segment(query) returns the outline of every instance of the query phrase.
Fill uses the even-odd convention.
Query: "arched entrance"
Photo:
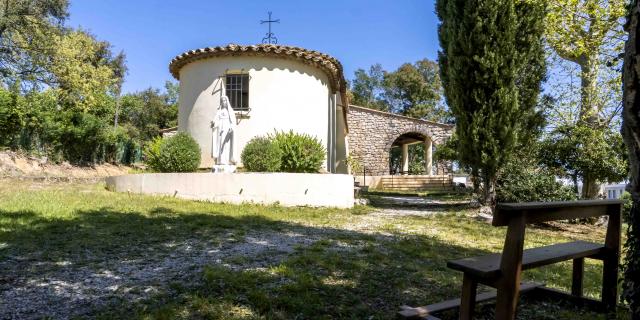
[[[407,144],[408,151],[414,149],[416,144],[423,143],[432,145],[423,149],[429,151],[446,141],[452,134],[454,129],[453,125],[432,122],[355,106],[349,106],[347,119],[349,128],[348,138],[349,154],[359,165],[359,169],[351,173],[362,176],[385,176],[390,174],[390,151],[393,145],[396,153],[402,154],[402,145]],[[424,173],[432,173],[432,164],[431,153],[425,151]],[[441,175],[447,170],[443,167],[437,174]],[[401,166],[398,171],[403,171]]]
[[[394,139],[389,148],[389,173],[393,175],[397,174],[406,175],[420,175],[433,176],[433,139],[424,133],[414,132],[408,132],[400,135]]]

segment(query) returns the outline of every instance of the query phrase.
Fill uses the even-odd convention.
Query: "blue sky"
[[[268,29],[258,21],[267,18],[267,12],[272,10],[274,18],[280,18],[282,23],[273,25],[280,44],[300,46],[330,54],[343,62],[346,78],[352,78],[354,70],[367,67],[375,63],[381,63],[385,69],[392,70],[405,62],[413,62],[423,58],[435,59],[438,51],[437,22],[433,0],[335,0],[313,1],[257,0],[230,1],[198,0],[71,0],[70,17],[67,25],[88,30],[102,40],[109,41],[114,47],[114,51],[126,52],[129,70],[124,87],[125,92],[139,91],[149,87],[162,87],[165,81],[173,79],[168,71],[168,64],[173,57],[187,50],[230,43],[247,44],[258,44]]]

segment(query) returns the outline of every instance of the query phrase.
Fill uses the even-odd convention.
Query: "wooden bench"
[[[617,299],[618,269],[620,250],[621,212],[622,200],[590,200],[588,201],[532,203],[506,203],[497,205],[492,223],[495,227],[508,226],[502,254],[492,254],[449,261],[447,267],[464,272],[461,298],[415,308],[403,306],[398,314],[400,319],[438,319],[433,314],[442,311],[460,307],[460,319],[472,319],[476,302],[486,301],[496,298],[496,320],[510,320],[515,318],[517,303],[520,292],[529,292],[532,296],[567,300],[600,311],[615,311]],[[588,218],[608,215],[609,220],[604,244],[600,244],[583,241],[577,241],[524,250],[525,229],[528,224],[571,219]],[[573,273],[571,294],[548,288],[541,284],[521,283],[521,271],[560,262],[573,259]],[[602,300],[598,301],[583,297],[583,275],[585,258],[599,259],[603,261]],[[496,291],[480,294],[476,294],[478,283],[496,288]]]

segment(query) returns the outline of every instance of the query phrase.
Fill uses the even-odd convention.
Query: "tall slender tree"
[[[629,33],[625,49],[623,73],[623,122],[622,133],[629,152],[630,182],[627,187],[632,197],[632,207],[627,218],[628,224],[626,247],[627,251],[624,269],[623,297],[630,305],[633,320],[640,320],[640,73],[639,69],[640,51],[640,45],[638,41],[638,35],[640,31],[640,4],[636,0],[631,3],[627,28]]]
[[[455,117],[460,161],[472,168],[472,175],[481,180],[483,187],[480,201],[485,205],[493,206],[495,202],[495,189],[498,172],[518,146],[530,137],[531,126],[539,123],[540,116],[536,109],[540,85],[545,73],[544,56],[542,48],[543,24],[545,5],[542,1],[518,0],[477,0],[473,1],[439,0],[436,5],[440,20],[439,35],[442,50],[439,54],[440,69],[447,102]]]

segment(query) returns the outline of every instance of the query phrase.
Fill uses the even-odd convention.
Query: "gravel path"
[[[148,248],[148,254],[142,259],[127,259],[124,253],[106,257],[92,257],[91,253],[65,261],[52,262],[36,257],[15,257],[0,262],[0,319],[39,319],[52,315],[57,319],[66,319],[90,314],[93,310],[123,301],[133,302],[150,297],[157,293],[168,290],[169,284],[177,282],[184,286],[195,284],[201,279],[201,273],[204,266],[215,264],[225,265],[233,269],[243,269],[260,268],[275,264],[298,246],[307,246],[318,240],[318,236],[291,232],[270,232],[245,236],[243,241],[216,246],[199,239],[191,239],[178,243],[166,243],[157,248]],[[224,261],[234,257],[243,257],[241,264],[228,263]],[[97,263],[87,261],[103,261]]]
[[[148,299],[159,293],[171,293],[171,285],[175,283],[187,287],[201,283],[202,269],[208,265],[222,265],[235,270],[261,269],[278,264],[297,248],[309,246],[320,240],[332,240],[331,250],[355,250],[359,245],[338,240],[342,236],[353,233],[374,235],[377,242],[396,238],[391,234],[381,231],[380,227],[406,215],[432,215],[437,211],[432,209],[433,202],[414,203],[417,199],[394,198],[392,206],[361,216],[355,216],[350,223],[338,229],[325,228],[314,226],[309,228],[302,226],[295,230],[268,230],[249,232],[239,239],[231,234],[221,243],[196,237],[179,242],[161,243],[144,249],[144,257],[132,252],[140,252],[139,248],[132,248],[130,252],[93,253],[89,251],[71,256],[64,261],[52,261],[45,252],[34,252],[19,256],[13,256],[0,262],[0,319],[41,319],[45,317],[56,319],[67,319],[91,315],[95,311],[111,305]]]

